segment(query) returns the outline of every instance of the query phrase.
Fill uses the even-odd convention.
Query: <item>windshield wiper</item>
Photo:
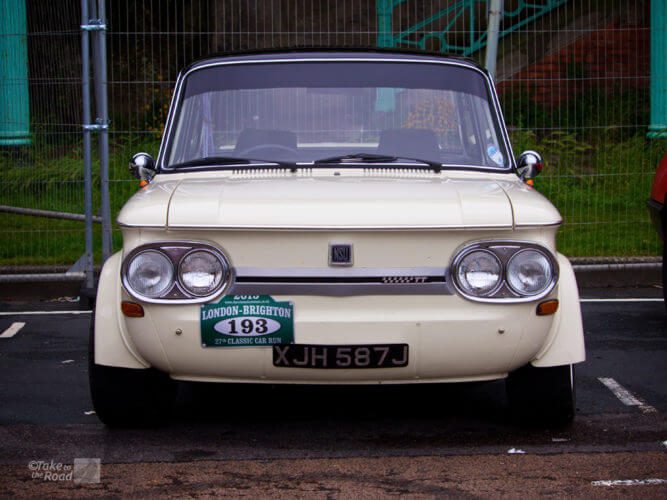
[[[352,162],[350,163],[359,162],[369,163],[376,162],[391,162],[397,159],[395,156],[386,155],[370,153],[354,153],[320,159],[314,161],[314,164],[341,163]]]
[[[295,162],[280,161],[248,158],[229,156],[208,156],[170,165],[167,168],[174,169],[192,167],[205,167],[228,166],[232,165],[236,166],[240,165],[247,166],[251,168],[258,168],[257,163],[263,163],[272,165],[266,168],[274,168],[274,166],[291,169],[290,171],[295,172],[297,167]],[[264,168],[260,165],[259,168]]]
[[[434,161],[422,159],[406,157],[399,157],[395,156],[371,153],[354,153],[350,154],[325,158],[314,161],[314,165],[318,165],[336,163],[390,163],[402,160],[412,161],[424,164],[437,173],[441,172],[442,168],[442,164]]]

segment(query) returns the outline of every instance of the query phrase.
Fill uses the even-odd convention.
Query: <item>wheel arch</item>
[[[560,277],[558,289],[559,308],[556,314],[544,348],[539,352],[531,363],[534,367],[544,367],[573,364],[585,361],[586,357],[585,350],[584,335],[578,289],[574,272],[568,259],[561,254],[557,255],[560,272]]]
[[[130,341],[126,331],[120,309],[121,295],[120,271],[121,259],[121,251],[110,257],[105,263],[101,271],[97,294],[94,319],[94,362],[100,365],[129,368],[150,368],[149,363],[140,356]]]

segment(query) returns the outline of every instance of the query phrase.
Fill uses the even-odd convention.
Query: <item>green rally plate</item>
[[[233,295],[223,297],[218,303],[202,305],[200,311],[200,326],[202,347],[270,346],[278,344],[294,344],[293,306],[292,302],[279,302],[267,295],[255,295],[251,296]]]

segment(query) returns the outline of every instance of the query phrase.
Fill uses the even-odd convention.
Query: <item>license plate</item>
[[[408,344],[367,345],[320,345],[290,344],[290,345],[273,345],[273,365],[277,367],[345,369],[358,368],[380,368],[403,367],[408,366]]]

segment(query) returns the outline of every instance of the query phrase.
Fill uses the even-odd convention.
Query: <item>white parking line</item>
[[[621,402],[627,406],[636,406],[644,413],[654,413],[658,411],[655,408],[636,397],[612,378],[598,377],[598,380],[608,388]]]
[[[667,484],[667,479],[661,479],[652,478],[648,479],[643,479],[621,480],[607,480],[593,481],[591,482],[592,486],[604,486],[608,487],[619,486],[630,486],[653,485],[658,485]]]
[[[75,310],[73,311],[26,311],[4,312],[0,312],[0,316],[20,316],[43,315],[65,315],[69,314],[74,315],[90,314],[93,312],[89,310]]]
[[[620,302],[629,302],[627,303],[636,302],[662,302],[665,300],[661,298],[587,298],[585,299],[580,299],[580,303],[589,303]]]
[[[0,338],[10,338],[14,336],[24,327],[26,323],[22,322],[14,322],[14,323],[1,334],[0,333]]]

